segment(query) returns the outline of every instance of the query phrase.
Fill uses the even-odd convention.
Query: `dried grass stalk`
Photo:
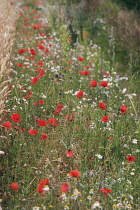
[[[14,41],[15,33],[15,29],[14,25],[18,17],[15,6],[14,5],[10,5],[10,3],[11,2],[7,1],[0,0],[0,41],[1,45],[0,50],[0,119],[1,121],[2,114],[5,106],[4,104],[7,97],[9,93],[8,83],[9,81],[9,69],[11,68],[10,64],[12,52]]]

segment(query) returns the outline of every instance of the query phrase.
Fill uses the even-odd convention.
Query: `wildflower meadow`
[[[83,28],[82,35],[75,25],[76,40],[73,39],[66,16],[67,9],[65,1],[44,1],[28,0],[18,1],[8,2],[10,7],[15,8],[18,17],[13,26],[15,30],[15,37],[11,59],[11,66],[8,85],[7,86],[9,93],[5,100],[5,105],[0,124],[0,135],[1,143],[0,150],[1,163],[0,167],[1,177],[0,205],[2,210],[84,210],[99,209],[103,210],[128,209],[136,210],[140,209],[140,194],[139,161],[140,120],[139,91],[135,91],[135,81],[133,76],[127,72],[119,72],[118,66],[115,62],[115,55],[113,50],[114,42],[110,46],[108,59],[100,46],[94,42],[87,29]],[[110,43],[113,38],[113,34],[109,39]],[[103,27],[107,24],[102,21]]]

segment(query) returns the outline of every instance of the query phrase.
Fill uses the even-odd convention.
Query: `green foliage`
[[[62,51],[61,49],[62,53],[62,58],[65,57],[63,58],[68,58],[69,57],[70,47],[70,40],[71,40],[69,31],[68,30],[67,25],[62,25],[60,29],[60,39],[61,45]]]
[[[138,0],[125,0],[119,1],[121,0],[115,0],[116,2],[121,4],[125,6],[129,9],[132,10],[133,9],[134,10],[138,10],[136,11],[140,12],[140,1]]]

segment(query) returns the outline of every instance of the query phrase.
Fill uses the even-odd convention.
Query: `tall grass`
[[[139,136],[140,129],[138,96],[133,92],[132,83],[135,81],[125,75],[118,75],[114,60],[114,42],[113,35],[109,38],[110,42],[110,62],[106,60],[100,46],[94,44],[89,35],[83,29],[83,38],[78,32],[76,42],[72,44],[72,38],[66,24],[65,7],[61,8],[59,4],[51,4],[34,1],[29,2],[25,0],[24,4],[21,8],[20,18],[17,23],[17,27],[14,54],[15,58],[13,62],[15,74],[12,75],[12,79],[9,84],[11,88],[11,94],[6,102],[9,112],[6,118],[1,125],[1,150],[2,162],[1,166],[2,176],[2,189],[1,193],[2,197],[1,205],[3,209],[41,209],[69,209],[73,210],[94,209],[139,209]],[[53,18],[56,17],[55,23]]]
[[[12,55],[12,50],[14,42],[14,37],[15,29],[14,25],[17,19],[16,11],[14,6],[9,4],[11,3],[7,1],[0,1],[0,26],[1,24],[0,31],[0,41],[1,45],[0,56],[0,96],[0,119],[1,121],[2,113],[4,113],[4,102],[9,92],[8,84],[9,80],[9,78],[8,76],[11,70],[10,71],[11,67],[10,62]]]

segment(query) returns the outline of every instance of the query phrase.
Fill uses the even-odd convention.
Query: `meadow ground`
[[[140,183],[139,176],[139,156],[140,122],[139,115],[140,111],[139,104],[139,93],[135,91],[135,81],[133,77],[126,73],[118,73],[118,65],[114,61],[113,35],[109,40],[113,42],[110,46],[110,60],[107,60],[100,46],[96,44],[92,41],[88,32],[83,30],[82,37],[80,31],[76,32],[76,41],[73,42],[67,23],[65,4],[61,5],[50,1],[45,2],[39,1],[23,1],[18,5],[17,16],[17,20],[15,24],[16,31],[14,43],[13,58],[9,58],[12,63],[10,69],[12,73],[6,87],[10,93],[5,103],[6,114],[2,114],[2,120],[0,128],[1,148],[1,181],[2,185],[1,196],[1,208],[5,210],[21,210],[25,209],[29,210],[62,209],[78,210],[101,209],[107,210],[122,209],[140,209],[139,202],[140,199],[139,194]],[[10,4],[11,7],[15,8],[16,2]]]

